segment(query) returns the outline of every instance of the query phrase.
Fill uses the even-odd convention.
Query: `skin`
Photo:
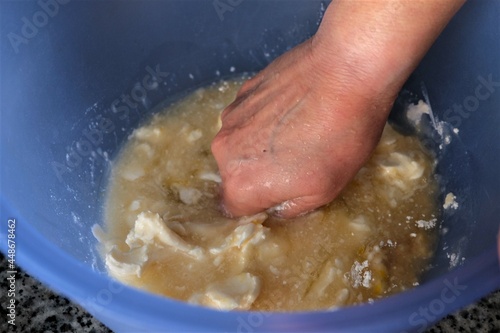
[[[465,1],[459,0],[425,0],[421,1],[375,0],[334,0],[329,6],[317,33],[310,39],[278,58],[266,68],[242,86],[234,102],[222,112],[222,128],[212,142],[212,151],[219,167],[222,180],[221,193],[223,207],[227,215],[234,217],[253,214],[266,210],[286,219],[306,213],[332,201],[350,181],[369,158],[379,139],[397,93],[445,26]]]

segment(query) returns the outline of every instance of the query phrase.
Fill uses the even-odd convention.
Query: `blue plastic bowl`
[[[7,254],[8,220],[15,220],[16,262],[35,277],[82,305],[106,325],[117,331],[222,331],[255,332],[260,331],[303,332],[307,331],[364,332],[420,331],[450,312],[466,305],[500,287],[500,272],[496,251],[500,211],[500,1],[471,1],[464,6],[435,44],[414,74],[415,82],[425,84],[435,115],[459,129],[459,134],[446,149],[438,169],[445,192],[453,191],[459,199],[459,210],[445,216],[444,226],[449,230],[441,239],[433,268],[418,288],[369,304],[329,312],[311,312],[287,314],[240,312],[220,312],[191,306],[130,288],[108,279],[95,249],[96,242],[90,231],[92,224],[101,222],[103,198],[109,162],[135,126],[161,101],[235,72],[258,71],[279,55],[315,33],[326,5],[318,1],[257,1],[245,0],[173,1],[95,1],[41,0],[43,1],[1,2],[0,19],[2,40],[1,49],[1,251]]]

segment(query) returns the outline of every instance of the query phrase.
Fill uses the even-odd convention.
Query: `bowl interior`
[[[50,9],[35,2],[4,2],[0,11],[2,31],[10,40],[1,44],[1,165],[2,220],[14,217],[25,224],[26,235],[33,233],[37,238],[29,239],[20,232],[18,249],[28,271],[54,285],[55,274],[61,282],[66,278],[64,270],[50,273],[46,268],[64,259],[95,280],[98,293],[100,283],[107,285],[110,281],[98,273],[105,271],[95,248],[96,242],[91,233],[91,226],[102,221],[102,207],[109,169],[120,147],[134,128],[164,99],[175,100],[192,89],[238,72],[256,72],[282,53],[311,36],[316,30],[326,6],[322,1],[196,1],[70,2],[53,0]],[[445,212],[443,225],[448,231],[441,236],[433,266],[425,277],[425,281],[433,281],[459,266],[474,267],[475,259],[495,247],[500,215],[500,113],[498,109],[500,102],[500,2],[496,1],[468,2],[445,30],[405,87],[429,99],[436,119],[451,124],[444,132],[452,136],[451,143],[442,150],[437,171],[443,188],[443,198],[449,191],[457,195],[458,210]],[[44,264],[33,262],[34,253],[52,250]],[[58,288],[67,294],[77,286]],[[80,299],[76,290],[72,298]],[[52,244],[44,251],[43,244]]]

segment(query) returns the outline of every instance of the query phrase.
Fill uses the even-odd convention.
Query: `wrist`
[[[328,8],[318,31],[311,41],[312,52],[321,71],[334,80],[343,79],[351,93],[358,92],[371,98],[379,96],[395,97],[401,87],[420,61],[449,20],[462,4],[463,0],[408,1],[386,0],[347,1],[343,0],[334,0]]]

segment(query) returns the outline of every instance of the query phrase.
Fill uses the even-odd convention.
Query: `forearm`
[[[451,18],[463,4],[465,0],[423,0],[419,1],[405,0],[333,0],[326,12],[322,23],[318,32],[312,41],[314,48],[322,49],[320,56],[326,57],[323,62],[336,70],[341,66],[355,78],[365,83],[363,89],[378,88],[388,89],[397,92],[420,61]]]

